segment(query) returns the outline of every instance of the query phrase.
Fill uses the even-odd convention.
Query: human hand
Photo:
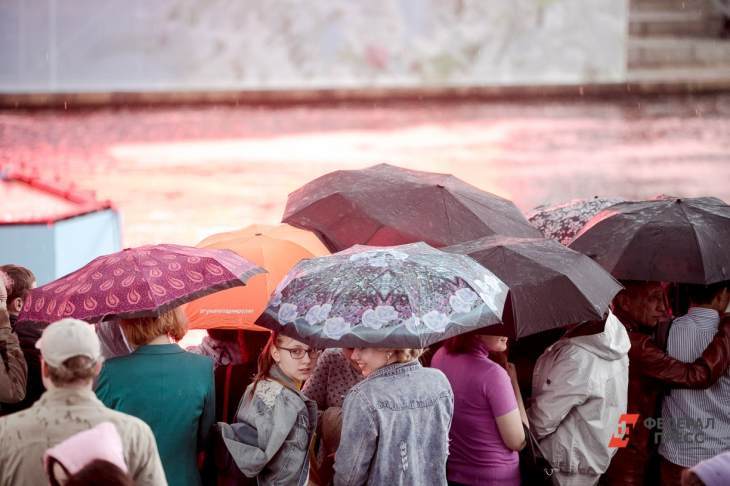
[[[7,287],[9,286],[10,280],[7,274],[0,270],[0,309],[7,310],[7,297],[8,299]]]

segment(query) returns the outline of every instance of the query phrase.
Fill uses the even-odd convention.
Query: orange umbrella
[[[190,302],[184,307],[190,329],[203,329],[220,328],[257,330],[268,331],[254,323],[265,309],[271,294],[290,269],[300,260],[328,254],[328,250],[313,233],[283,224],[281,225],[252,225],[241,230],[213,235],[200,242],[197,246],[201,248],[229,249],[265,268],[269,273],[257,275],[249,279],[246,286],[224,290]]]

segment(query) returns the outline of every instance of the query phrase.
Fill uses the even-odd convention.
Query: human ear
[[[20,297],[16,297],[16,298],[12,300],[12,301],[8,307],[9,310],[15,313],[19,313],[22,309],[23,305],[23,299]]]
[[[270,354],[273,360],[277,363],[279,363],[281,359],[281,356],[279,350],[274,346],[273,345],[270,349]]]

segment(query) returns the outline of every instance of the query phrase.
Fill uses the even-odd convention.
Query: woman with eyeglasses
[[[253,381],[247,388],[241,401],[233,424],[219,423],[222,439],[236,466],[247,478],[257,478],[259,486],[282,484],[301,486],[307,484],[309,469],[308,452],[317,421],[317,405],[300,392],[303,383],[311,375],[320,352],[297,340],[273,332],[258,360],[258,372]]]

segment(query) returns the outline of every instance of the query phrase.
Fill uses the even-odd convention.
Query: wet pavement
[[[730,93],[697,97],[655,97],[603,101],[597,100],[509,102],[436,102],[365,105],[270,107],[194,107],[109,109],[90,111],[0,111],[0,166],[9,163],[37,169],[46,176],[74,182],[78,188],[96,191],[98,198],[111,199],[122,212],[124,246],[166,241],[192,245],[212,233],[254,224],[279,222],[288,193],[313,178],[336,169],[355,169],[384,161],[414,169],[452,173],[477,186],[513,200],[524,211],[540,204],[598,195],[643,198],[662,193],[680,196],[714,195],[730,202]]]

